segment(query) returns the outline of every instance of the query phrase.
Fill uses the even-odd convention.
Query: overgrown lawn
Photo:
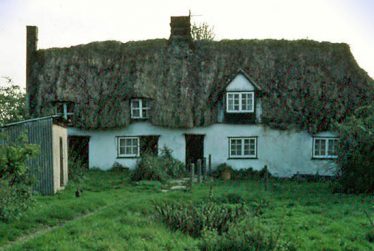
[[[196,201],[208,200],[210,185],[194,185],[192,192],[173,191],[165,193],[161,192],[161,184],[156,182],[141,182],[137,185],[130,182],[127,174],[119,172],[90,171],[82,186],[84,191],[79,199],[74,196],[75,188],[73,183],[63,191],[54,196],[44,197],[38,195],[36,204],[18,220],[8,224],[0,223],[0,249],[13,250],[151,250],[198,250],[200,240],[170,229],[155,218],[154,204],[163,201]],[[291,181],[272,181],[266,191],[261,181],[250,180],[246,181],[217,182],[212,183],[212,194],[215,199],[234,193],[243,197],[245,203],[258,210],[256,220],[269,229],[279,234],[282,239],[292,243],[299,250],[374,250],[374,244],[367,240],[366,235],[370,229],[370,223],[365,211],[374,219],[374,198],[362,195],[331,194],[328,183],[299,183]]]

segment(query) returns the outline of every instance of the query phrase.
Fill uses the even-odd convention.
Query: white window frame
[[[337,146],[335,142],[335,150],[336,154],[334,155],[329,154],[328,150],[329,148],[330,141],[335,141],[339,139],[336,137],[313,137],[313,145],[312,154],[313,158],[320,159],[335,159],[339,156],[337,156],[337,150],[336,148]],[[316,155],[316,141],[318,140],[325,140],[325,150],[324,148],[325,153],[323,156],[322,154]]]
[[[257,158],[257,137],[251,136],[247,137],[229,137],[229,158],[231,159],[235,159],[252,158]],[[241,142],[241,155],[232,155],[231,146],[232,148],[232,140],[240,140]],[[246,155],[244,153],[245,144],[244,146],[244,140],[248,140],[251,142],[252,139],[254,142],[254,154],[250,154]]]
[[[122,137],[117,137],[117,152],[118,157],[139,157],[140,155],[140,137],[128,136],[120,136]],[[136,139],[137,141],[137,153],[135,154],[125,154],[127,153],[121,154],[120,149],[120,147],[127,147],[125,146],[127,145],[123,146],[120,145],[121,139]]]
[[[130,103],[131,109],[131,118],[134,119],[148,119],[149,117],[150,105],[150,101],[148,100],[146,100],[148,105],[147,106],[143,106],[143,103],[144,99],[136,98],[138,99],[131,99]],[[134,106],[133,108],[133,102],[139,102],[139,107],[135,108]],[[135,116],[134,114],[134,110],[139,110],[139,116]],[[143,115],[143,110],[147,110],[147,115],[146,117],[144,113]]]
[[[226,112],[231,113],[252,113],[254,112],[255,96],[253,91],[249,92],[227,92],[226,95]],[[231,109],[229,109],[229,96],[232,95],[236,95],[234,94],[239,94],[239,110]],[[247,94],[251,95],[252,99],[251,105],[251,109],[242,109],[242,104],[244,94],[245,95]]]

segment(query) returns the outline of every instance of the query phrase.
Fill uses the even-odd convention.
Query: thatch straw
[[[52,112],[51,100],[67,100],[75,102],[75,126],[87,129],[126,127],[130,122],[129,99],[133,97],[147,97],[153,99],[151,122],[156,125],[175,128],[187,128],[210,125],[217,121],[217,107],[228,80],[241,68],[262,87],[263,122],[271,127],[285,129],[292,127],[314,132],[329,129],[334,121],[342,122],[357,106],[373,101],[373,82],[363,70],[358,66],[351,53],[348,45],[306,40],[291,41],[281,40],[232,40],[195,42],[193,47],[174,44],[169,44],[167,40],[151,40],[145,41],[122,43],[112,41],[92,43],[68,48],[56,48],[37,51],[38,59],[32,66],[32,83],[36,86],[34,95],[36,104],[36,115],[46,115]]]

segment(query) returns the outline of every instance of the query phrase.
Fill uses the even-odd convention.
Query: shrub
[[[207,229],[217,231],[217,233],[221,234],[228,231],[230,224],[231,224],[248,215],[249,211],[245,205],[239,205],[221,204],[210,202],[202,202],[194,204],[182,203],[162,203],[155,206],[156,215],[168,226],[172,229],[181,231],[194,237],[200,237],[202,233],[203,229]]]
[[[242,169],[236,170],[234,169],[229,165],[225,163],[221,163],[223,164],[218,165],[216,169],[212,172],[212,176],[215,178],[220,178],[223,172],[227,171],[231,172],[231,178],[235,180],[255,179],[259,179],[264,178],[267,174],[267,177],[272,177],[272,174],[271,174],[266,166],[260,170],[255,170],[251,167],[246,169]]]
[[[221,178],[223,173],[228,171],[229,172],[232,174],[234,172],[233,168],[229,165],[225,163],[221,163],[223,164],[218,165],[216,169],[212,172],[212,176],[215,178]]]
[[[31,144],[27,144],[27,140],[26,135],[23,135],[14,142],[10,143],[5,140],[5,144],[0,144],[0,220],[7,221],[20,216],[32,203],[32,193],[33,177],[31,177],[30,172],[26,165],[26,160],[37,155],[39,151],[39,147]]]
[[[110,169],[111,172],[125,172],[125,173],[129,172],[129,168],[117,162],[114,162],[111,168]]]
[[[244,203],[245,201],[243,197],[239,194],[233,193],[229,193],[222,196],[212,198],[211,201],[219,203],[237,204]]]
[[[32,194],[32,186],[29,184],[17,184],[12,186],[11,187],[7,181],[0,181],[0,220],[7,222],[10,220],[19,218],[22,214],[25,211],[31,206],[33,201]]]
[[[374,243],[374,226],[372,229],[368,231],[366,235],[366,239],[371,243]]]
[[[339,136],[338,163],[339,167],[338,178],[339,186],[342,192],[353,193],[374,193],[374,105],[373,105],[360,108],[354,113],[355,115],[348,118],[344,123],[345,124],[338,125]]]
[[[220,235],[217,231],[212,230],[204,229],[201,240],[200,245],[200,250],[213,250],[217,251],[234,250],[297,250],[292,244],[279,239],[279,235],[268,229],[264,229],[261,225],[257,224],[251,219],[231,225],[230,229],[227,232]]]
[[[173,158],[171,154],[171,150],[165,147],[161,150],[161,156],[156,156],[149,154],[143,154],[138,162],[136,167],[131,176],[131,180],[135,181],[144,180],[153,180],[164,181],[171,178],[179,178],[185,175],[185,168],[184,164],[180,161]]]

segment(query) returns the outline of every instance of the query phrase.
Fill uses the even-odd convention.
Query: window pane
[[[140,116],[140,110],[138,109],[133,109],[132,112],[132,117],[137,118],[141,117]]]
[[[241,140],[242,139],[231,139],[231,155],[234,156],[240,156],[242,155]]]
[[[254,139],[250,139],[250,155],[254,156],[255,154],[256,140]]]
[[[142,113],[142,117],[144,118],[148,118],[149,113],[148,110],[149,112],[148,108],[144,108],[143,106]]]
[[[242,109],[243,111],[247,111],[252,110],[252,93],[243,93],[242,96]]]
[[[140,106],[140,100],[136,99],[137,100],[132,100],[131,103],[132,108],[139,108]]]
[[[336,156],[337,154],[337,149],[336,151],[337,145],[337,140],[335,139],[329,139],[328,144],[328,155],[331,156]]]
[[[234,100],[234,109],[232,110],[239,111],[239,107],[240,109],[239,104],[240,94],[233,94]]]

